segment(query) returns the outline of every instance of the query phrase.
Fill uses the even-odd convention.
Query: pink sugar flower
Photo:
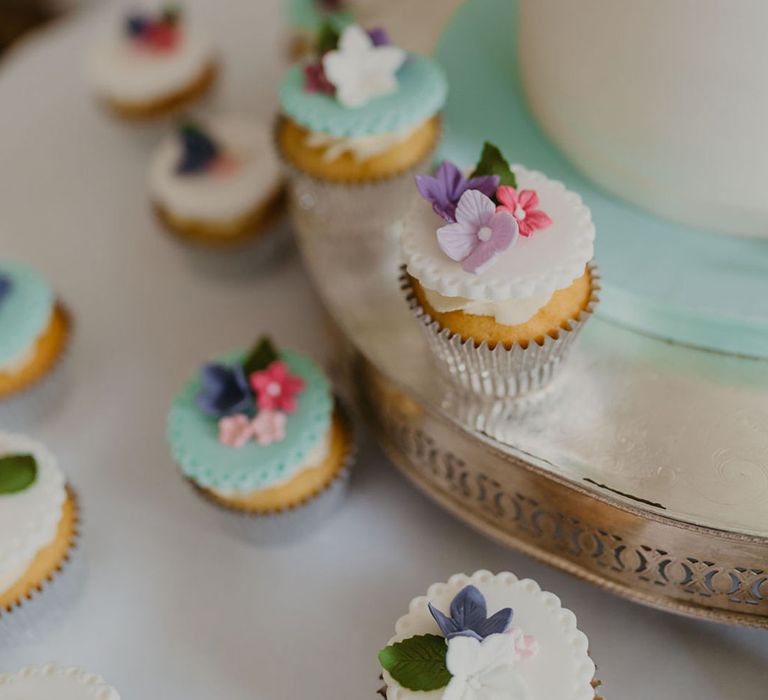
[[[252,430],[255,441],[260,445],[267,446],[275,442],[280,442],[285,438],[287,417],[285,413],[279,411],[265,410],[261,410],[251,423]]]
[[[469,189],[462,194],[456,208],[456,222],[443,226],[437,230],[438,244],[442,251],[453,260],[462,262],[462,269],[469,273],[480,274],[489,267],[497,256],[514,244],[518,237],[518,226],[514,217],[507,211],[497,212],[493,201],[480,191]]]
[[[241,448],[248,442],[253,435],[253,430],[250,418],[244,414],[235,414],[230,416],[226,416],[220,419],[218,424],[219,432],[219,441],[223,444],[232,447]]]
[[[544,212],[537,209],[539,202],[538,194],[533,190],[522,190],[518,192],[513,186],[499,186],[496,192],[496,198],[501,204],[497,207],[497,211],[508,211],[513,215],[518,224],[520,235],[528,238],[534,231],[546,228],[552,224],[551,218]]]
[[[256,394],[258,407],[262,410],[283,411],[287,413],[293,413],[296,409],[296,397],[304,388],[304,382],[300,377],[291,375],[285,362],[276,359],[266,369],[252,373],[249,378],[250,384]]]

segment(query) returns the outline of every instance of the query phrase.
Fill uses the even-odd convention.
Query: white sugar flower
[[[453,676],[443,692],[442,700],[529,700],[530,695],[518,668],[515,634],[502,633],[490,635],[481,641],[467,636],[458,636],[449,640],[446,661],[447,668]]]
[[[406,52],[402,49],[391,45],[375,46],[367,32],[357,25],[350,25],[344,29],[339,42],[338,49],[326,53],[322,60],[326,77],[336,88],[338,101],[348,107],[360,107],[374,97],[388,94],[397,90],[397,80],[395,74],[406,59]]]

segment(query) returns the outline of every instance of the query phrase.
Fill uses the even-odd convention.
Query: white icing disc
[[[499,255],[483,274],[465,273],[460,263],[449,258],[438,246],[436,230],[447,223],[434,213],[429,203],[422,200],[404,224],[402,232],[402,250],[408,272],[426,288],[447,296],[463,297],[476,300],[496,301],[534,297],[549,297],[559,289],[565,288],[584,273],[585,265],[593,258],[595,230],[589,210],[578,195],[566,189],[562,183],[547,178],[542,173],[514,165],[513,169],[517,179],[518,189],[533,189],[538,193],[540,201],[538,208],[547,213],[553,221],[551,226],[534,232],[529,238],[520,236],[514,245]]]
[[[40,444],[24,436],[8,433],[0,433],[0,457],[12,454],[32,454],[37,462],[37,475],[35,481],[26,490],[11,494],[0,494],[0,574],[12,571],[28,563],[40,549],[54,540],[62,513],[62,507],[66,497],[65,480],[54,456]]]
[[[120,700],[120,696],[115,689],[107,685],[102,677],[74,667],[66,668],[51,664],[41,667],[26,667],[13,674],[0,674],[0,700]]]
[[[208,172],[189,174],[179,174],[175,171],[183,150],[177,134],[170,135],[159,146],[150,164],[149,175],[150,195],[154,201],[182,217],[196,220],[222,222],[238,218],[273,197],[282,185],[280,166],[274,148],[271,132],[263,123],[237,116],[222,116],[203,121],[203,125],[210,135],[236,163],[235,170],[226,173]]]
[[[409,606],[409,612],[397,621],[394,634],[389,644],[417,635],[426,634],[442,635],[427,606],[430,602],[441,611],[447,612],[455,595],[470,583],[475,586],[485,595],[489,616],[503,608],[513,608],[512,626],[519,627],[523,634],[534,636],[539,650],[533,657],[519,662],[519,670],[531,698],[538,700],[593,700],[595,694],[592,682],[595,672],[595,666],[588,653],[588,638],[578,629],[575,614],[561,606],[560,598],[551,593],[542,591],[537,583],[530,579],[520,579],[508,572],[495,574],[481,570],[470,576],[459,574],[454,576],[446,583],[438,583],[431,586],[426,595],[413,599]],[[443,695],[444,689],[427,692],[410,690],[401,687],[385,670],[383,674],[387,685],[387,700],[439,700]]]

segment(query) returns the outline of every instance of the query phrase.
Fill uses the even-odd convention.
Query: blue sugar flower
[[[196,398],[197,405],[204,413],[218,418],[236,413],[246,413],[252,411],[254,407],[254,397],[244,370],[240,364],[231,367],[223,364],[209,363],[202,368],[200,376],[201,382],[201,390]]]
[[[11,280],[9,276],[0,273],[0,303],[9,295],[12,290],[13,285]]]
[[[460,591],[454,598],[450,607],[450,618],[429,603],[428,606],[430,611],[447,640],[459,636],[465,636],[474,638],[480,641],[492,634],[502,633],[508,631],[514,611],[510,608],[501,609],[489,618],[487,616],[487,609],[485,597],[475,586],[469,585]]]
[[[214,140],[197,125],[188,124],[181,127],[179,134],[182,147],[181,157],[176,167],[176,173],[181,174],[194,174],[207,171],[210,167],[220,156],[220,149]]]

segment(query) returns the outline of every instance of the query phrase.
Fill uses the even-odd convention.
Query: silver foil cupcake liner
[[[414,181],[415,175],[427,170],[433,161],[434,148],[414,166],[389,177],[357,182],[337,182],[321,179],[305,172],[290,162],[282,155],[277,138],[277,130],[281,120],[280,116],[275,123],[275,147],[287,178],[289,195],[289,210],[296,232],[300,237],[311,236],[321,236],[334,239],[375,235],[386,237],[396,253],[395,226],[401,213],[407,211],[411,203],[419,197]]]
[[[592,279],[592,292],[587,306],[576,319],[569,321],[568,328],[559,330],[557,339],[547,335],[542,344],[532,342],[526,347],[516,344],[509,349],[498,343],[493,349],[484,342],[478,344],[471,338],[463,341],[460,335],[443,327],[426,312],[417,299],[405,267],[401,266],[400,283],[410,309],[418,321],[431,352],[437,358],[439,369],[461,390],[483,400],[482,408],[477,409],[472,422],[476,424],[487,419],[495,422],[501,415],[513,413],[544,399],[550,392],[577,337],[599,301],[600,281],[595,264],[591,262],[587,266]]]
[[[82,519],[76,492],[68,485],[67,494],[74,499],[78,509],[74,538],[70,547],[56,571],[23,599],[9,609],[0,608],[0,652],[5,649],[40,643],[54,627],[62,622],[82,591],[87,570],[86,559],[83,554],[80,533]]]
[[[263,546],[274,546],[289,543],[312,531],[321,523],[329,518],[340,506],[346,494],[357,452],[355,430],[353,422],[346,408],[337,398],[335,404],[335,410],[340,417],[347,440],[347,447],[342,464],[330,482],[321,490],[297,505],[277,510],[264,512],[254,512],[227,505],[190,480],[192,487],[204,500],[216,507],[223,527],[234,535],[251,543]]]

